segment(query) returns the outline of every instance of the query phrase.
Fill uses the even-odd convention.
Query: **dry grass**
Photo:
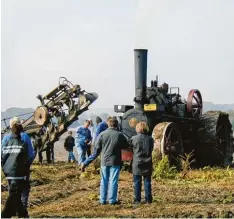
[[[144,204],[136,206],[132,204],[133,196],[133,192],[132,177],[130,173],[123,171],[121,172],[119,186],[119,198],[122,204],[115,206],[107,205],[101,207],[98,203],[100,175],[94,173],[92,164],[87,170],[87,173],[81,173],[75,164],[68,164],[63,162],[59,162],[52,165],[47,165],[41,166],[33,164],[31,178],[33,184],[30,195],[30,205],[29,212],[32,217],[110,217],[208,217],[227,217],[230,212],[234,212],[234,169],[217,169],[193,170],[188,172],[185,177],[181,178],[179,174],[175,180],[167,179],[153,180],[152,184],[153,192],[153,203],[149,205]],[[2,192],[2,205],[5,201],[8,192]],[[2,183],[6,185],[6,181],[2,179]]]

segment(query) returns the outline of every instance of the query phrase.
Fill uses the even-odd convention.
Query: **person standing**
[[[8,181],[9,191],[9,195],[7,199],[4,207],[1,214],[1,218],[9,218],[13,216],[24,217],[29,217],[27,209],[29,193],[30,191],[30,184],[29,180],[30,174],[30,167],[34,159],[34,152],[30,137],[25,133],[23,132],[23,128],[20,119],[17,117],[13,117],[10,122],[11,133],[5,136],[2,141],[1,152],[1,163],[3,172]]]
[[[35,134],[34,138],[35,142],[34,140],[34,146],[33,144],[34,148],[34,155],[36,159],[36,155],[38,154],[38,160],[41,165],[43,161],[43,156],[41,151],[42,145],[42,138],[41,136],[42,132],[40,131],[39,133]]]
[[[101,173],[100,196],[100,204],[106,204],[108,194],[110,204],[118,204],[118,199],[117,195],[118,191],[118,184],[121,162],[122,162],[121,157],[121,148],[128,148],[128,143],[126,139],[123,134],[117,131],[118,124],[118,120],[108,119],[108,129],[104,131],[99,135],[97,140],[95,144],[94,153],[80,165],[83,172],[87,166],[94,160],[95,160],[101,152]]]
[[[89,129],[91,133],[92,141],[90,145],[88,145],[87,152],[87,156],[89,157],[91,155],[92,147],[94,144],[95,132],[95,128],[93,122],[91,118],[90,118],[87,120],[91,122],[90,123]]]
[[[103,120],[98,116],[96,118],[97,127],[96,125],[96,132],[94,142],[95,142],[101,132],[105,131],[108,127],[108,124],[107,124],[108,120],[112,117],[108,117],[107,120],[107,121],[101,121]]]
[[[88,120],[86,120],[83,126],[79,126],[76,130],[75,143],[77,148],[78,156],[78,164],[80,164],[85,161],[86,157],[87,147],[88,149],[89,144],[91,144],[92,140],[92,138],[91,133],[89,129],[90,123]]]
[[[136,129],[137,135],[136,135],[132,137],[133,153],[132,171],[133,175],[134,187],[134,203],[140,203],[141,201],[141,196],[142,178],[144,179],[145,199],[146,203],[152,203],[152,190],[151,186],[152,164],[152,154],[154,142],[153,138],[147,134],[149,130],[148,125],[144,122],[140,122],[136,125]]]
[[[73,152],[73,148],[75,145],[75,140],[72,135],[72,131],[68,131],[68,135],[65,139],[64,143],[64,147],[66,150],[67,152],[68,150],[68,163],[72,162],[71,161],[71,159],[74,163],[76,160]]]

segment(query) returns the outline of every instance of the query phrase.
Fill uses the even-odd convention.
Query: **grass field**
[[[126,171],[121,171],[119,185],[119,198],[122,204],[114,206],[113,205],[98,205],[100,176],[97,172],[95,173],[93,165],[90,166],[85,173],[81,173],[76,165],[63,162],[58,162],[52,165],[46,165],[40,166],[35,163],[32,167],[31,182],[32,186],[30,195],[29,208],[30,217],[120,217],[229,217],[234,216],[234,169],[216,169],[206,168],[202,170],[193,170],[188,172],[185,177],[178,173],[174,179],[157,179],[152,181],[153,195],[153,204],[132,205],[133,197],[133,190],[132,175]],[[7,190],[2,193],[2,204],[4,204],[7,194]],[[6,186],[6,181],[2,177],[2,183]]]

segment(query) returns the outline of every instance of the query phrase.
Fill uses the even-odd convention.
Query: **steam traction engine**
[[[202,114],[203,105],[202,96],[199,90],[193,88],[188,95],[187,100],[183,100],[179,93],[179,88],[175,87],[170,87],[165,83],[160,86],[158,84],[158,79],[151,81],[150,87],[147,87],[147,50],[143,49],[134,49],[135,71],[135,99],[134,97],[135,106],[117,105],[114,106],[115,112],[124,113],[121,120],[122,130],[125,136],[129,139],[136,134],[135,128],[138,121],[144,121],[149,125],[150,131],[155,142],[154,148],[160,151],[162,156],[167,155],[169,159],[170,164],[176,164],[178,156],[187,153],[193,152],[196,160],[197,165],[201,166],[210,165],[230,165],[232,161],[233,147],[233,136],[232,127],[227,113],[216,111],[209,112]],[[125,151],[123,155],[126,159],[129,152]],[[172,92],[176,90],[178,92]]]

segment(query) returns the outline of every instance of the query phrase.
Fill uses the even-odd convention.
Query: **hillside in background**
[[[226,111],[234,110],[234,104],[214,104],[211,102],[204,102],[204,109],[203,107],[204,112],[211,110]]]
[[[6,122],[8,126],[9,124],[10,118],[15,117],[13,116],[23,115],[19,117],[23,120],[24,118],[24,120],[28,118],[33,114],[34,110],[33,108],[22,108],[16,107],[12,107],[10,108],[9,108],[5,111],[1,112],[1,127],[3,128],[5,127],[5,123]],[[5,122],[3,120],[5,119]]]
[[[112,115],[118,115],[114,112],[113,108],[92,108],[92,106],[91,105],[90,109],[79,116],[78,120],[73,123],[70,127],[70,128],[74,128],[83,123],[85,119],[92,118],[95,123],[96,117],[96,116],[100,116],[101,118],[105,120],[108,116]],[[18,115],[26,114],[21,117],[22,119],[26,119],[32,114],[28,114],[26,113],[30,113],[34,111],[34,109],[30,108],[24,108],[12,107],[3,112],[1,112],[1,127],[5,127],[5,125],[3,120],[5,117],[7,125],[9,124],[9,118],[11,118]],[[204,112],[211,110],[218,110],[222,111],[229,112],[230,116],[230,119],[232,122],[234,128],[234,104],[214,104],[210,102],[204,102]]]

